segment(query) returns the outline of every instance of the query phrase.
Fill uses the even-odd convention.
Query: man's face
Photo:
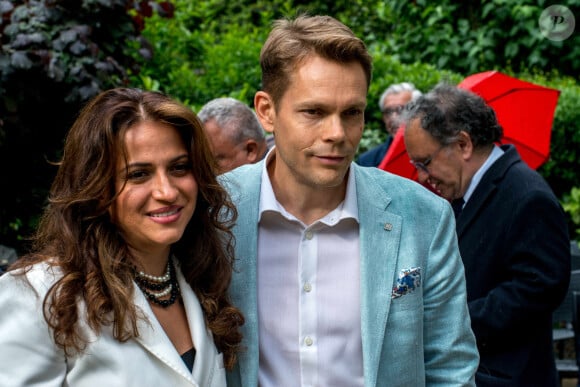
[[[382,115],[386,130],[389,134],[394,136],[401,124],[401,114],[403,107],[412,99],[412,94],[409,90],[394,94],[390,94],[386,96],[382,107]]]
[[[268,131],[275,133],[276,138],[275,179],[289,189],[325,189],[343,186],[345,176],[353,159],[364,129],[364,111],[366,106],[367,82],[362,66],[356,62],[346,64],[333,62],[318,56],[312,56],[301,63],[292,76],[289,86],[276,107],[268,94],[262,93],[257,101],[267,107],[263,112],[261,119],[263,127]]]
[[[421,127],[419,118],[410,121],[405,129],[404,139],[407,152],[411,160],[416,163],[419,182],[430,185],[436,192],[446,199],[451,200],[462,197],[467,187],[468,183],[463,171],[468,171],[464,164],[464,160],[461,153],[461,149],[457,143],[453,143],[446,146],[441,145],[437,140]]]
[[[245,143],[236,144],[225,131],[221,129],[213,118],[204,123],[204,127],[209,140],[212,152],[218,164],[219,169],[216,173],[224,173],[237,167],[251,162],[248,158],[248,153],[245,147]]]

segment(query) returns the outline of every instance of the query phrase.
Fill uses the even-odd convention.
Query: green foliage
[[[558,197],[561,197],[573,187],[580,187],[580,175],[578,165],[580,158],[580,84],[574,79],[570,77],[560,77],[553,73],[548,79],[545,75],[536,74],[527,80],[532,82],[555,88],[561,91],[554,118],[549,161],[538,170],[546,179]]]
[[[349,25],[366,43],[374,59],[374,69],[366,113],[366,127],[358,152],[364,151],[386,139],[377,100],[385,87],[394,82],[410,81],[425,93],[442,79],[456,84],[469,74],[496,69],[526,80],[559,89],[561,93],[555,117],[550,160],[539,169],[559,197],[580,185],[578,162],[580,158],[580,88],[577,77],[580,72],[580,38],[577,32],[565,41],[555,42],[542,38],[538,24],[539,15],[549,4],[544,0],[477,0],[469,2],[414,0],[335,0],[331,2],[306,0],[178,0],[170,1],[94,0],[0,0],[0,173],[4,180],[15,177],[24,181],[0,192],[0,231],[1,243],[18,247],[20,240],[32,230],[43,205],[55,169],[46,162],[57,160],[64,135],[82,104],[100,90],[115,86],[126,85],[164,91],[196,109],[214,97],[231,96],[252,105],[255,91],[260,88],[259,52],[274,19],[292,16],[303,11],[313,14],[329,14]],[[567,0],[566,6],[579,16],[580,0]]]
[[[404,82],[411,82],[421,91],[426,92],[437,84],[438,82],[445,81],[452,83],[458,83],[463,77],[458,74],[447,71],[439,71],[433,65],[417,63],[411,64],[404,64],[398,61],[396,57],[390,55],[385,51],[385,47],[378,44],[374,44],[369,47],[373,60],[373,79],[369,89],[369,95],[367,108],[365,113],[366,127],[357,152],[361,153],[385,141],[387,135],[385,130],[379,105],[379,99],[382,93],[390,84]]]
[[[413,63],[417,61],[434,64],[437,68],[468,74],[486,70],[512,68],[518,73],[527,69],[557,70],[563,74],[574,75],[580,73],[580,63],[577,59],[580,54],[580,36],[577,32],[564,41],[556,42],[544,38],[541,34],[538,21],[543,10],[549,5],[547,1],[535,0],[481,0],[460,3],[452,0],[433,2],[426,0],[409,1],[395,0],[386,0],[384,4],[385,13],[384,21],[390,28],[390,33],[384,41],[388,51],[399,57],[403,63]],[[565,4],[574,14],[578,15],[580,0],[570,0]]]
[[[260,84],[259,53],[267,33],[265,29],[260,30],[249,24],[229,29],[220,24],[216,25],[210,16],[231,3],[208,2],[216,7],[209,9],[205,2],[202,7],[192,7],[190,2],[181,0],[176,3],[176,16],[171,20],[163,20],[158,17],[152,17],[147,23],[143,34],[153,45],[154,57],[143,64],[139,82],[146,88],[153,86],[192,106],[195,110],[211,99],[224,96],[230,96],[251,104],[253,100],[253,96]],[[197,23],[202,20],[210,20],[206,30],[203,23]],[[204,8],[208,15],[203,15]]]
[[[580,242],[580,187],[574,187],[569,193],[564,196],[561,202],[564,209],[570,216],[572,223],[577,227],[575,231],[577,240]]]
[[[205,38],[205,59],[201,69],[206,76],[196,80],[195,89],[199,92],[197,100],[206,102],[210,99],[222,96],[230,96],[241,100],[251,105],[255,93],[260,87],[260,80],[261,74],[259,66],[259,55],[262,43],[265,38],[262,32],[254,29],[250,31],[245,31],[242,37],[231,31],[224,33],[219,40],[208,34],[203,34]],[[214,74],[219,74],[218,78]]]
[[[58,160],[64,135],[82,105],[103,89],[128,84],[128,73],[138,73],[138,66],[133,57],[126,52],[127,42],[146,55],[147,49],[139,45],[142,22],[155,8],[169,16],[172,10],[170,3],[123,0],[96,0],[6,1],[0,0],[0,36],[2,47],[0,54],[0,174],[8,184],[9,179],[18,179],[18,183],[11,182],[10,189],[0,190],[0,229],[3,244],[18,248],[35,227],[39,213],[46,202],[47,191],[56,169],[48,162]]]

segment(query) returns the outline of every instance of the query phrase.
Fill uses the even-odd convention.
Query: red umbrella
[[[378,166],[378,168],[410,179],[417,180],[418,176],[416,168],[410,163],[410,159],[406,151],[406,148],[404,142],[404,128],[400,127],[397,131],[382,161]]]
[[[523,160],[532,168],[536,169],[546,162],[549,156],[552,124],[560,91],[511,77],[497,71],[488,71],[467,76],[457,87],[469,90],[479,95],[495,110],[498,121],[505,131],[500,143],[507,143],[514,144]]]

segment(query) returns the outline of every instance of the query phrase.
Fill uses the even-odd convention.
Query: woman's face
[[[171,245],[180,239],[195,210],[198,191],[198,186],[191,169],[191,162],[187,150],[175,128],[158,122],[143,121],[128,129],[124,138],[127,154],[127,165],[121,155],[117,161],[116,182],[116,191],[120,193],[110,209],[112,220],[119,228],[124,238],[134,252],[157,253],[168,252]]]

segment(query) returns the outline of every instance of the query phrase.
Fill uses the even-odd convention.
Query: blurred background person
[[[412,83],[406,82],[397,84],[393,84],[386,88],[382,94],[379,101],[379,107],[381,111],[383,120],[388,137],[384,142],[366,151],[358,156],[357,163],[362,166],[366,166],[377,167],[381,162],[385,156],[389,147],[393,140],[393,138],[402,122],[401,117],[401,113],[403,109],[408,102],[416,99],[422,94]]]
[[[232,306],[227,290],[232,275],[233,241],[230,226],[237,214],[226,193],[216,181],[211,153],[201,123],[191,109],[159,93],[130,89],[112,89],[97,96],[83,109],[67,135],[62,158],[50,191],[49,199],[35,236],[33,251],[17,260],[0,279],[0,373],[3,386],[202,386],[225,387],[225,368],[233,367],[241,339],[239,328],[244,321],[240,311]],[[218,214],[231,214],[222,221],[218,220]]]
[[[408,106],[405,113],[404,141],[410,158],[418,170],[419,182],[430,184],[435,191],[451,202],[456,214],[456,227],[461,255],[465,268],[469,311],[481,358],[476,380],[477,387],[496,386],[527,387],[531,386],[554,387],[559,386],[555,364],[552,336],[552,313],[564,299],[570,279],[571,263],[569,235],[564,212],[549,186],[539,174],[522,161],[513,144],[495,145],[500,141],[503,131],[492,108],[478,95],[451,85],[441,84]]]
[[[268,151],[268,145],[261,125],[252,109],[242,102],[230,97],[212,99],[198,111],[198,116],[203,123],[210,142],[211,148],[218,165],[218,173],[224,173],[241,165],[254,163],[260,161]]]

